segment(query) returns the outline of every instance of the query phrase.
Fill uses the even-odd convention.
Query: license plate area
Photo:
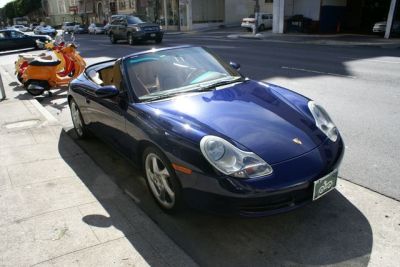
[[[313,195],[313,201],[318,199],[335,188],[337,183],[338,171],[339,170],[334,170],[334,171],[323,177],[319,179],[314,182]]]
[[[157,35],[153,33],[149,35],[152,37],[155,37]]]

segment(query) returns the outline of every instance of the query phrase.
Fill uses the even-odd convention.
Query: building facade
[[[223,25],[239,25],[242,18],[254,13],[255,4],[255,0],[64,0],[41,0],[46,14],[46,22],[52,25],[60,25],[64,22],[80,22],[87,24],[94,22],[104,23],[110,21],[111,16],[117,14],[134,14],[147,21],[156,22],[163,26],[167,30],[179,30],[186,31],[212,27],[217,27]],[[260,12],[272,13],[272,0],[259,0],[260,6]]]

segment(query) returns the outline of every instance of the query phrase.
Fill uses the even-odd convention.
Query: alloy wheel
[[[171,180],[170,182],[171,176],[165,164],[158,155],[154,153],[150,153],[146,156],[145,163],[145,167],[146,177],[148,181],[149,186],[153,194],[160,205],[166,209],[172,209],[175,204],[175,193],[172,187]]]
[[[71,115],[74,127],[78,136],[81,137],[84,135],[83,128],[83,124],[81,118],[80,112],[75,102],[73,100],[71,103]]]

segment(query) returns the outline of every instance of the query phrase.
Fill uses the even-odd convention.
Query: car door
[[[14,48],[18,49],[22,48],[26,48],[33,47],[34,45],[32,39],[27,36],[21,32],[17,31],[10,31],[10,40]]]
[[[118,38],[122,39],[126,39],[127,33],[127,24],[128,26],[126,18],[122,18],[120,21],[119,25],[118,34]]]
[[[122,76],[120,68],[120,61],[117,61],[113,68],[113,79],[112,84],[120,91],[120,95],[110,98],[104,98],[95,96],[86,98],[86,104],[87,108],[90,112],[91,128],[94,133],[122,152],[124,152],[124,140],[126,139],[125,130],[125,116],[129,100],[122,81]]]
[[[8,32],[0,32],[0,51],[4,51],[9,49],[10,48],[9,37]]]

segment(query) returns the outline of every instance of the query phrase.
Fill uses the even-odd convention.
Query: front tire
[[[134,39],[132,34],[130,32],[127,37],[128,43],[130,45],[134,45]]]
[[[79,139],[83,139],[87,137],[88,135],[88,133],[86,127],[82,118],[82,116],[78,106],[74,100],[75,99],[71,99],[70,102],[70,109],[72,121],[73,121],[74,129]]]
[[[116,44],[117,41],[113,33],[111,33],[110,36],[110,41],[112,44]]]
[[[181,186],[171,164],[164,154],[158,149],[154,147],[147,147],[143,154],[143,167],[147,184],[149,189],[157,203],[161,208],[161,209],[167,213],[174,213],[180,210],[182,207]]]
[[[155,39],[155,42],[158,44],[162,42],[162,38],[159,38]]]

